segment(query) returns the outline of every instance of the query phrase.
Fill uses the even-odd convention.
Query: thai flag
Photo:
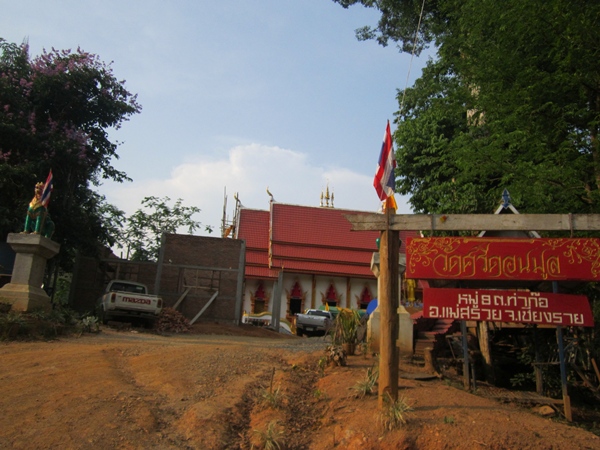
[[[388,119],[386,130],[384,135],[382,147],[373,184],[381,201],[394,197],[395,185],[395,175],[394,170],[396,167],[396,162],[393,150],[392,143],[389,120]]]
[[[41,203],[44,207],[47,207],[49,203],[51,194],[53,187],[53,177],[52,170],[50,170],[50,171],[47,178],[42,192]]]

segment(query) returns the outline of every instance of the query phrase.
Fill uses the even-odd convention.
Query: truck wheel
[[[99,316],[99,318],[102,323],[102,324],[107,325],[110,320],[112,320],[112,317],[102,309],[100,309]]]
[[[296,335],[302,337],[303,335],[304,334],[302,329],[298,328],[296,330]]]

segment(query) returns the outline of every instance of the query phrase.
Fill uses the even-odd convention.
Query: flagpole
[[[399,363],[399,355],[396,341],[399,335],[399,323],[397,311],[399,306],[399,267],[398,263],[399,251],[399,231],[390,230],[391,215],[396,213],[393,209],[389,208],[385,210],[386,218],[386,229],[382,231],[380,245],[380,264],[379,285],[382,291],[378,293],[380,314],[380,353],[378,391],[378,408],[383,409],[387,401],[393,402],[397,401],[398,395]]]
[[[380,199],[383,203],[386,224],[385,229],[381,233],[379,255],[380,253],[380,264],[378,286],[378,293],[380,316],[380,353],[378,391],[378,409],[383,409],[387,401],[395,403],[398,398],[399,353],[396,342],[399,337],[399,318],[398,314],[399,300],[399,231],[391,230],[392,215],[396,213],[397,206],[394,199],[396,162],[394,156],[390,126],[388,119],[373,184]]]

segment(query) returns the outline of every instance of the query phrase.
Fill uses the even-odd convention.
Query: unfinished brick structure
[[[113,279],[128,279],[146,284],[151,292],[161,296],[166,307],[174,307],[191,320],[239,323],[241,319],[243,277],[244,273],[245,245],[243,241],[219,238],[172,234],[165,234],[158,263],[142,262],[134,262],[112,257],[98,259],[83,257],[78,257],[70,294],[70,305],[79,312],[92,311],[107,283]]]

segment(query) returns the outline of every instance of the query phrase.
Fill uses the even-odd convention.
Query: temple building
[[[246,315],[270,315],[279,312],[279,318],[285,323],[292,323],[295,315],[309,308],[338,307],[357,309],[366,309],[369,303],[377,297],[377,280],[370,268],[372,256],[377,250],[378,231],[351,231],[351,224],[344,216],[348,214],[367,214],[367,212],[338,209],[333,207],[333,198],[328,191],[321,199],[321,207],[312,207],[280,203],[271,199],[269,211],[239,207],[236,215],[235,238],[244,240],[246,244],[245,277],[243,301],[243,310]],[[413,232],[400,232],[402,254],[406,237],[418,235]]]

